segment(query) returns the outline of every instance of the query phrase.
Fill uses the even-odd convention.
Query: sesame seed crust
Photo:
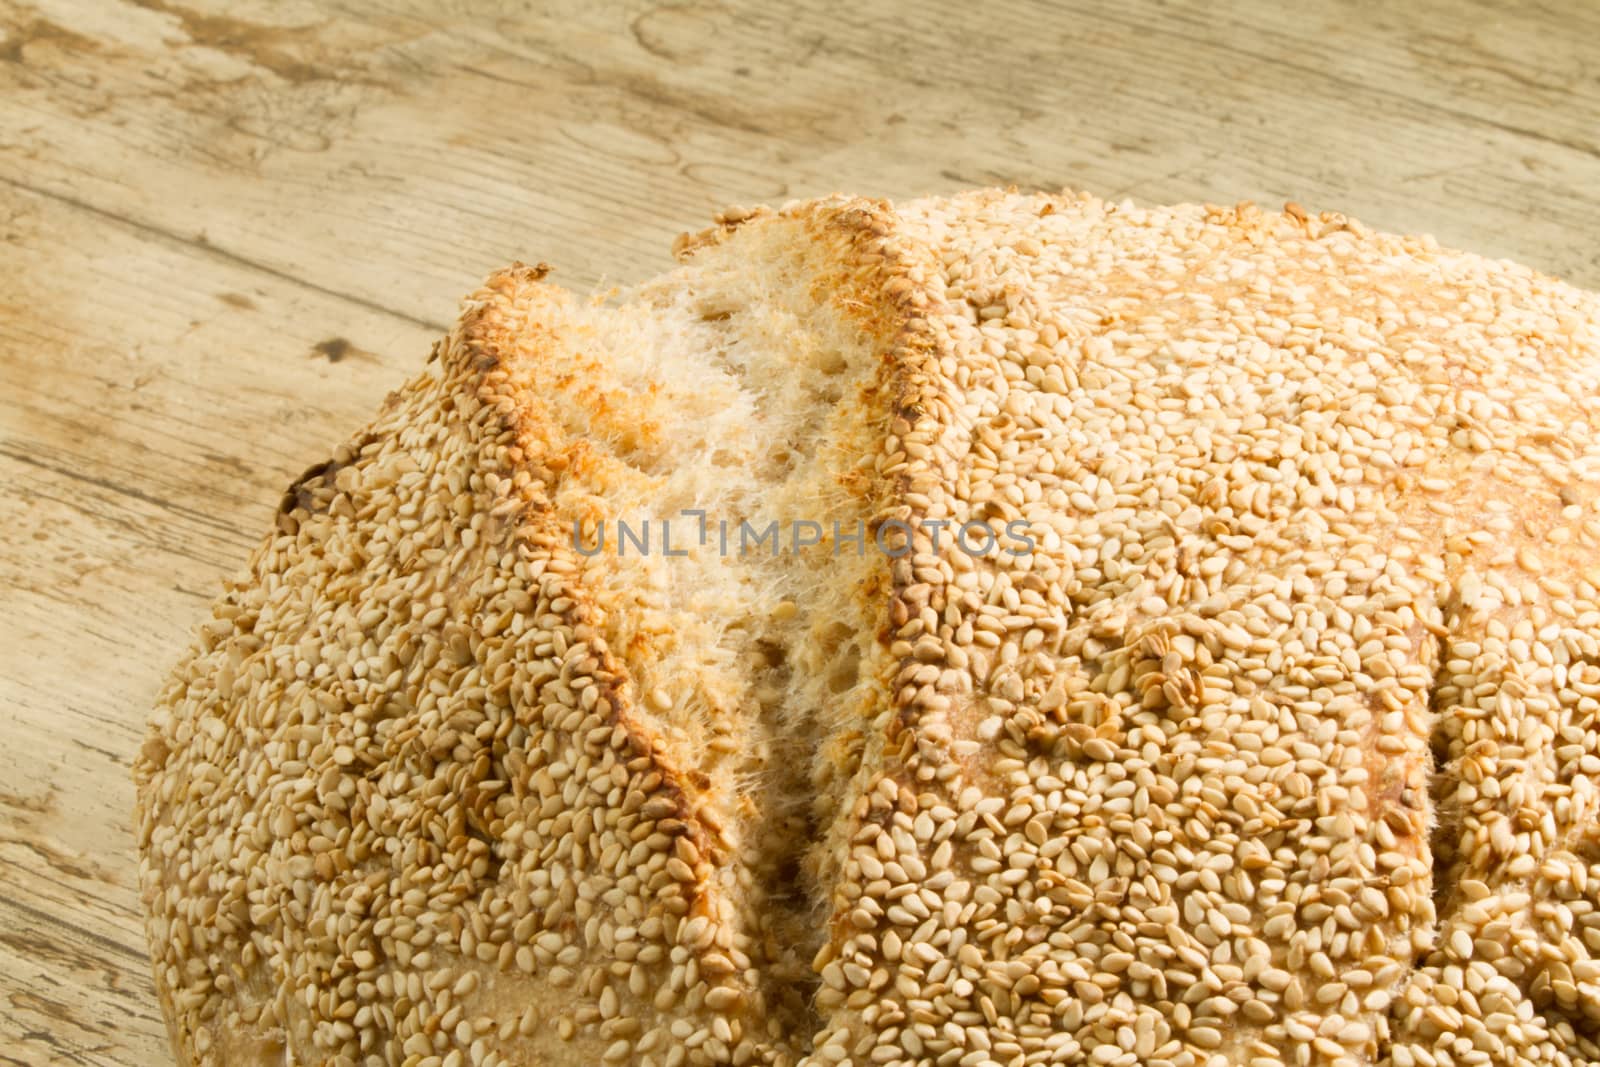
[[[811,281],[783,314],[845,322],[874,356],[869,384],[839,401],[838,455],[868,459],[833,506],[914,528],[910,553],[836,578],[860,612],[860,677],[829,706],[804,705],[807,772],[746,794],[752,767],[674,741],[674,680],[641,687],[667,648],[618,625],[640,602],[608,589],[568,542],[574,487],[602,502],[637,480],[591,444],[650,422],[647,405],[591,392],[586,425],[558,428],[550,369],[599,335],[539,268],[513,267],[475,295],[429,372],[395,395],[372,425],[290,487],[271,535],[173,676],[137,764],[141,874],[157,981],[181,1063],[1006,1065],[1600,1063],[1600,734],[1600,300],[1530,271],[1296,208],[1137,208],[1080,197],[987,192],[898,204],[842,198],[725,215],[676,248],[686,266],[627,300],[661,302],[775,241],[799,248],[783,270]],[[812,809],[799,906],[772,887],[782,856],[751,831],[798,804]],[[1027,531],[978,556],[957,548],[953,531],[969,521]],[[741,718],[716,735],[737,751],[782,730]],[[787,961],[807,936],[808,975]]]

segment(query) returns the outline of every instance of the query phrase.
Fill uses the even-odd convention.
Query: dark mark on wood
[[[340,337],[336,337],[320,342],[313,347],[313,352],[327,358],[330,363],[337,363],[341,361],[355,349],[347,339]]]
[[[213,15],[195,11],[159,0],[133,0],[137,6],[174,17],[193,44],[222,52],[267,71],[293,84],[334,80],[340,76],[340,72],[302,59],[293,54],[292,48],[309,38],[314,42],[315,27],[279,27],[262,25],[222,15]]]
[[[60,49],[83,52],[97,51],[99,46],[96,41],[47,20],[36,19],[25,25],[14,29],[0,44],[0,62],[25,64],[24,51],[28,45],[36,43],[48,43]]]

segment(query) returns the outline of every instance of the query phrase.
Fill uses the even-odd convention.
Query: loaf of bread
[[[934,1067],[1600,1063],[1600,299],[1523,268],[1372,231],[1340,215],[1192,206],[1144,209],[1082,197],[986,192],[897,204],[843,197],[728,215],[679,244],[677,269],[626,292],[576,298],[523,265],[490,278],[420,376],[284,495],[274,529],[221,599],[164,693],[136,767],[141,883],[157,984],[180,1064]]]

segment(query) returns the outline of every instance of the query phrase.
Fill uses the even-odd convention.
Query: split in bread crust
[[[902,204],[838,198],[731,217],[681,245],[679,269],[630,292],[581,301],[520,266],[490,279],[421,377],[394,395],[374,423],[289,489],[271,535],[174,675],[138,763],[141,875],[159,988],[182,1063],[1017,1065],[1600,1063],[1600,733],[1600,299],[1526,270],[1299,211],[1110,205],[1085,197],[982,193]],[[730,553],[685,538],[689,508],[718,520],[819,524],[824,539],[802,551]],[[969,554],[951,535],[962,523],[1025,524],[1033,551]],[[835,525],[915,530],[904,556],[835,544]],[[620,552],[616,521],[653,522],[654,551]]]

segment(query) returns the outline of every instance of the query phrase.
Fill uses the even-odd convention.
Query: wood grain
[[[1600,4],[1459,2],[1310,4],[1165,2],[823,3],[517,4],[407,1],[224,4],[198,0],[0,0],[0,452],[0,1063],[170,1063],[150,983],[136,898],[128,768],[164,673],[268,522],[282,486],[356,426],[421,360],[478,278],[509,259],[546,260],[576,289],[637,280],[667,265],[670,239],[724,205],[848,191],[900,197],[976,184],[1071,185],[1135,200],[1295,201],[1532,264],[1593,288],[1600,276]]]

